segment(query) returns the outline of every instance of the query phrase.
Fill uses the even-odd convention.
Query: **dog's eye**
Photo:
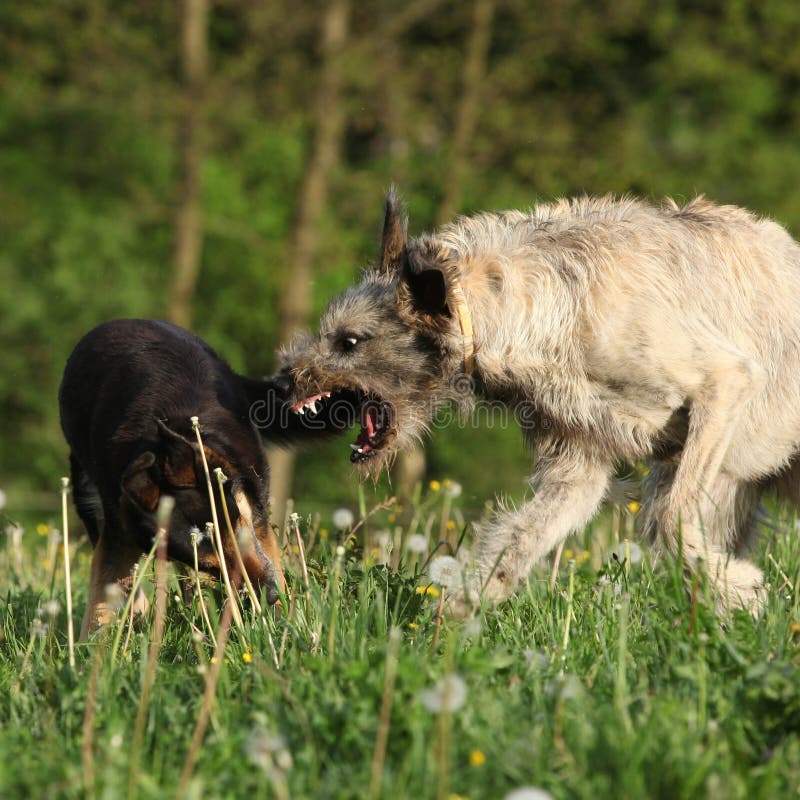
[[[343,337],[340,342],[342,349],[346,352],[352,351],[358,343],[358,339],[354,336],[349,336],[347,337]]]

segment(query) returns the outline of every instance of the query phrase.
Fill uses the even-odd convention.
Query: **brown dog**
[[[366,471],[383,468],[396,449],[422,435],[437,409],[451,400],[469,408],[477,395],[513,406],[536,453],[533,498],[478,529],[478,570],[465,583],[472,598],[483,585],[492,601],[507,597],[536,561],[589,521],[608,492],[616,462],[652,461],[645,501],[645,526],[661,546],[682,551],[687,566],[703,561],[723,607],[760,608],[762,571],[741,556],[753,539],[759,499],[764,489],[777,489],[780,498],[800,503],[800,247],[780,226],[732,206],[717,206],[699,197],[682,208],[670,201],[659,207],[632,199],[584,198],[538,206],[528,212],[485,213],[459,220],[429,235],[407,241],[405,214],[393,193],[389,193],[379,266],[327,308],[316,339],[297,344],[283,355],[296,380],[295,407],[335,403],[342,388],[357,392],[363,426],[350,458]]]

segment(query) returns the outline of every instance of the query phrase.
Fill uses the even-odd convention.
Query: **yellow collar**
[[[466,302],[464,294],[460,284],[456,282],[452,288],[451,293],[459,323],[462,335],[464,350],[464,372],[469,375],[474,371],[475,353],[472,320],[470,312]]]

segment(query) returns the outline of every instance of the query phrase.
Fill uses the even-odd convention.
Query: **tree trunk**
[[[495,0],[474,0],[473,17],[462,79],[463,88],[456,114],[450,158],[445,179],[443,198],[437,214],[437,226],[449,222],[458,209],[469,152],[469,148],[474,136],[483,81],[486,71],[488,51],[491,39],[491,26]],[[416,485],[424,479],[426,468],[425,454],[421,447],[415,446],[398,456],[395,472],[396,494],[401,500],[406,501],[412,496]]]
[[[319,86],[312,113],[314,136],[313,146],[300,191],[289,259],[279,312],[281,341],[287,341],[293,334],[307,326],[312,302],[312,268],[316,249],[320,216],[327,201],[330,177],[339,159],[344,117],[341,96],[342,74],[342,59],[338,57],[344,50],[347,38],[350,0],[330,0],[323,21],[321,33],[322,65]],[[274,449],[268,453],[271,472],[271,500],[273,520],[282,525],[286,502],[290,494],[294,457],[291,451]]]
[[[176,212],[173,256],[173,279],[167,312],[168,319],[187,328],[191,325],[192,305],[199,271],[202,243],[202,226],[201,187],[203,106],[207,68],[207,54],[208,0],[183,0],[181,56],[182,84],[179,101],[178,139],[179,185],[178,207]]]

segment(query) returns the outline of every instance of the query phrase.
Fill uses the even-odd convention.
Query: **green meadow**
[[[793,519],[783,519],[765,539],[758,558],[772,587],[766,612],[758,621],[741,612],[723,620],[716,614],[703,577],[687,584],[679,562],[653,559],[627,538],[636,506],[610,511],[567,545],[555,576],[550,563],[535,571],[514,600],[464,621],[438,614],[453,565],[469,553],[455,484],[433,481],[409,509],[379,503],[362,517],[338,511],[335,518],[290,518],[283,542],[289,586],[280,611],[257,612],[244,600],[241,625],[230,624],[221,587],[191,580],[186,589],[168,572],[163,638],[154,624],[155,606],[133,622],[124,608],[115,623],[76,646],[74,668],[69,661],[61,522],[42,520],[15,537],[8,526],[0,556],[7,585],[0,606],[0,796],[11,798],[239,798],[522,798],[772,798],[796,796],[800,782],[800,614],[798,607],[800,544]],[[75,630],[86,602],[89,547],[74,532],[70,547]],[[153,568],[144,564],[142,586],[154,598]],[[210,626],[198,603],[202,593]]]

